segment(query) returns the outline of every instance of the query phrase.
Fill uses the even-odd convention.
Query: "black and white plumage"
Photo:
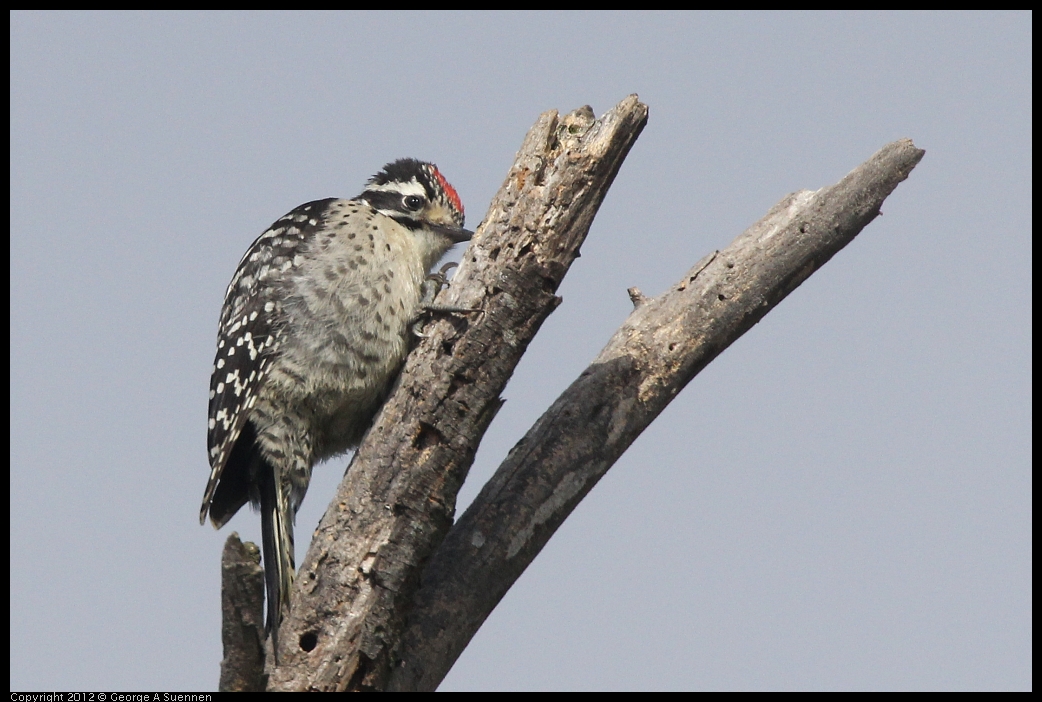
[[[468,240],[473,232],[463,229],[464,211],[458,195],[433,164],[403,158],[385,166],[355,199],[325,199],[303,204],[278,220],[249,247],[229,284],[220,317],[217,348],[209,395],[208,447],[211,470],[200,513],[201,524],[207,517],[220,529],[248,500],[261,511],[268,628],[277,651],[277,633],[294,574],[293,519],[306,493],[314,463],[356,447],[384,399],[409,349],[408,329],[421,309],[422,290],[430,269],[453,244]]]

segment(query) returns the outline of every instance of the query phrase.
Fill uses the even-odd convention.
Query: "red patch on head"
[[[464,215],[464,208],[458,194],[451,184],[449,183],[436,167],[432,167],[433,172],[441,186],[446,196],[453,207],[458,210],[461,215]]]

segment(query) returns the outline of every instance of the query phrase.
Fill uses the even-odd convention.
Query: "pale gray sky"
[[[308,199],[354,195],[382,164],[404,155],[435,161],[460,193],[475,227],[539,112],[591,104],[598,115],[634,91],[650,108],[650,121],[622,169],[561,292],[565,303],[550,317],[517,371],[460,497],[464,507],[532,422],[589,362],[629,312],[628,286],[657,295],[707,252],[724,246],[789,192],[833,183],[887,142],[910,136],[927,156],[884,205],[884,215],[694,380],[589,495],[494,612],[446,679],[441,689],[1031,689],[1031,513],[1031,14],[576,14],[20,13],[11,14],[11,687],[15,690],[206,690],[215,688],[220,657],[219,552],[228,532],[259,539],[259,517],[245,509],[221,532],[198,526],[198,508],[208,473],[205,445],[208,382],[223,291],[245,247],[275,219]],[[316,526],[346,462],[320,465],[297,523],[302,539]]]

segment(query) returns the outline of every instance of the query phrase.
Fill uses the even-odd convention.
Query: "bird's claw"
[[[410,328],[412,334],[417,337],[423,339],[430,336],[421,332],[420,328],[425,316],[436,313],[449,314],[466,314],[480,311],[480,308],[470,308],[447,305],[437,305],[432,302],[439,292],[450,284],[446,273],[452,269],[458,267],[458,262],[448,262],[440,268],[438,272],[428,274],[424,282],[419,314],[413,319]]]

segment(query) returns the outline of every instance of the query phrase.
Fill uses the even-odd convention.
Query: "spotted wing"
[[[217,348],[210,384],[207,443],[211,471],[200,511],[200,523],[204,522],[225,469],[242,433],[272,364],[278,358],[281,311],[280,281],[292,273],[296,257],[315,230],[321,226],[324,213],[334,198],[311,202],[300,206],[278,220],[253,243],[241,260],[228,287],[220,318]],[[244,483],[231,508],[219,514],[211,512],[211,519],[218,528],[247,500]]]

